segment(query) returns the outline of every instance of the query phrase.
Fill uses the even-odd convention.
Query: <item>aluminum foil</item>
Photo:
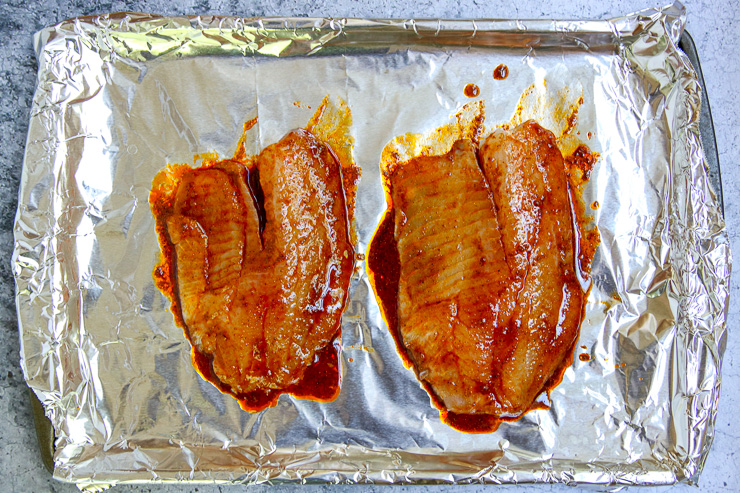
[[[15,230],[14,268],[24,377],[44,405],[56,433],[54,477],[83,484],[146,480],[252,482],[275,480],[401,483],[430,482],[556,482],[619,485],[697,482],[713,437],[729,290],[730,250],[719,205],[709,181],[699,136],[700,90],[693,68],[676,46],[685,24],[684,7],[677,4],[606,21],[392,20],[190,17],[120,14],[73,19],[40,31],[35,39],[39,70],[26,150]],[[575,359],[551,395],[551,409],[532,412],[490,434],[464,434],[445,425],[412,371],[404,367],[382,319],[361,261],[342,325],[342,391],[334,403],[320,403],[282,396],[277,406],[252,415],[197,374],[190,362],[190,347],[151,278],[160,252],[147,199],[154,174],[169,162],[193,162],[193,155],[210,151],[232,156],[244,121],[259,117],[250,143],[256,152],[294,128],[303,126],[325,95],[341,98],[352,107],[355,161],[362,167],[356,214],[359,253],[363,253],[386,206],[378,166],[383,146],[396,135],[438,128],[468,100],[462,93],[467,82],[479,85],[489,128],[509,120],[527,87],[577,88],[584,99],[578,115],[578,136],[601,156],[583,193],[584,203],[600,202],[593,216],[602,237],[592,269],[592,285],[576,353],[587,352],[591,361]],[[510,68],[507,80],[493,80],[492,70],[502,62]]]

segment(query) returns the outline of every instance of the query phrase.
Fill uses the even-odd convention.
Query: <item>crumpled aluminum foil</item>
[[[412,21],[197,17],[164,18],[152,15],[121,14],[73,19],[42,30],[35,39],[39,65],[15,227],[15,273],[24,377],[45,407],[56,433],[55,478],[85,484],[155,480],[192,481],[463,482],[555,482],[618,485],[696,482],[711,444],[718,396],[729,290],[730,250],[718,201],[709,183],[699,135],[700,88],[693,70],[677,44],[685,23],[684,7],[677,4],[608,21]],[[282,396],[277,406],[252,415],[197,375],[191,364],[189,346],[151,277],[160,252],[147,199],[154,174],[169,162],[193,162],[193,154],[212,151],[231,156],[245,120],[260,118],[248,144],[256,152],[307,121],[324,96],[341,97],[352,107],[356,160],[363,170],[356,212],[359,252],[364,252],[385,206],[378,165],[383,146],[396,135],[438,128],[468,100],[462,93],[466,82],[479,85],[489,128],[509,120],[523,91],[545,86],[579,88],[584,99],[577,119],[580,138],[601,155],[582,199],[601,203],[593,215],[602,237],[592,269],[593,283],[574,361],[552,393],[550,410],[536,411],[489,434],[463,434],[444,425],[411,370],[405,369],[382,319],[361,261],[342,326],[342,391],[333,403],[319,403]],[[502,62],[510,68],[507,80],[495,81],[490,72]]]

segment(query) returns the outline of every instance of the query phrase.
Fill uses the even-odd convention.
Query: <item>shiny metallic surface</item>
[[[721,377],[731,258],[720,206],[709,180],[699,134],[700,89],[692,66],[676,46],[685,22],[684,7],[675,5],[607,21],[384,21],[312,19],[164,18],[136,13],[74,19],[43,30],[35,37],[40,70],[29,130],[15,231],[14,267],[25,379],[44,405],[56,431],[55,477],[83,484],[160,480],[173,481],[480,482],[503,483],[539,481],[612,485],[696,482],[711,443]],[[193,155],[213,151],[224,157],[232,155],[244,121],[259,117],[247,143],[254,154],[306,122],[326,94],[344,99],[352,109],[355,159],[363,170],[357,197],[358,253],[363,253],[386,206],[378,167],[384,144],[400,134],[436,129],[469,100],[462,92],[468,82],[479,86],[488,128],[510,121],[522,94],[531,86],[583,94],[578,120],[579,137],[600,156],[582,199],[601,204],[592,215],[602,237],[592,269],[592,285],[573,363],[550,396],[550,410],[534,412],[489,434],[462,434],[445,425],[411,370],[405,369],[381,317],[361,260],[342,325],[342,391],[333,403],[319,403],[282,396],[277,406],[255,414],[243,412],[236,401],[200,378],[191,365],[190,348],[151,277],[160,253],[147,200],[154,175],[168,163],[193,162]],[[502,62],[510,68],[507,80],[494,81],[491,71]]]

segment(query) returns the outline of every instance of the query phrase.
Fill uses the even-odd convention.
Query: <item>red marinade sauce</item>
[[[509,73],[509,70],[507,66],[503,64],[499,64],[494,70],[493,73],[493,78],[496,80],[503,80],[507,78]]]
[[[466,96],[470,98],[478,96],[480,92],[479,88],[477,85],[470,83],[465,86],[464,91],[465,96]]]

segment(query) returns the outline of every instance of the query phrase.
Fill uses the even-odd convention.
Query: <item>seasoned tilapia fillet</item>
[[[354,262],[354,250],[351,243],[340,166],[329,148],[306,130],[295,130],[265,149],[252,164],[228,160],[202,168],[168,167],[155,178],[151,201],[153,211],[174,254],[174,292],[183,322],[195,349],[210,360],[213,373],[220,383],[237,396],[257,391],[281,390],[299,382],[319,351],[330,343],[338,332]]]
[[[445,156],[419,157],[397,166],[388,177],[393,208],[394,234],[399,257],[398,306],[398,331],[419,378],[427,383],[448,411],[461,414],[485,414],[511,418],[526,412],[548,383],[562,369],[577,337],[584,296],[575,274],[575,236],[564,165],[553,135],[533,122],[527,122],[511,131],[497,130],[484,141],[477,154],[472,142],[460,139]]]
[[[492,190],[508,264],[521,287],[517,297],[516,340],[513,350],[500,369],[501,385],[497,392],[498,399],[515,414],[525,412],[551,378],[563,371],[571,362],[567,360],[578,337],[585,297],[577,276],[575,252],[577,243],[568,182],[562,157],[553,134],[533,121],[528,121],[511,131],[499,130],[490,135],[480,147],[479,156],[481,166]]]

